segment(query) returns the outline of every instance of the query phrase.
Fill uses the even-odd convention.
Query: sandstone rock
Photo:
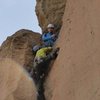
[[[99,68],[100,63],[99,58],[100,60],[100,42],[99,44],[100,38],[100,27],[99,29],[100,24],[99,19],[100,21],[100,10],[99,12],[100,1],[98,0],[76,0],[78,1],[72,0],[67,0],[66,6],[65,13],[64,12],[64,9],[66,0],[48,0],[37,0],[36,12],[37,12],[38,17],[40,25],[42,28],[44,32],[48,23],[54,23],[60,26],[63,25],[62,26],[59,37],[57,41],[57,46],[60,47],[60,51],[58,56],[52,67],[48,77],[47,78],[45,85],[45,92],[46,100],[99,100],[100,98],[100,78],[99,80],[100,74],[100,66]],[[12,55],[12,50],[14,56],[15,52],[14,52],[12,48],[10,52],[9,50],[12,46],[7,46],[5,41],[1,48],[0,55],[0,56],[5,57],[5,55],[9,57],[14,58]],[[16,59],[17,59],[16,61],[19,62],[23,60],[22,64],[23,66],[26,62],[25,57],[23,54],[23,58],[18,57]],[[28,48],[26,47],[28,46],[25,45],[18,47],[18,53],[15,54],[22,54],[22,53],[26,51],[22,50],[22,52],[20,53],[20,48]],[[0,97],[1,95],[6,93],[7,94],[8,92],[2,90],[1,86],[5,87],[9,87],[7,86],[9,85],[1,85],[0,89],[4,92],[0,94]],[[2,76],[4,71],[0,65],[1,70],[0,77]],[[10,100],[12,100],[10,99],[17,96],[14,94],[16,96],[10,95],[9,96]],[[13,48],[15,48],[14,50],[17,52],[16,49],[13,44]],[[62,17],[63,17],[63,23],[62,25]],[[7,81],[3,82],[3,83],[7,83]],[[62,14],[64,13],[64,14],[64,18]],[[18,58],[20,58],[20,60],[18,61]],[[21,91],[23,89],[19,90],[17,91]],[[20,95],[18,93],[17,97]],[[20,76],[19,74],[16,76]],[[4,80],[4,79],[0,78],[2,80]],[[8,80],[8,78],[5,79],[6,80]],[[6,99],[2,99],[0,100],[4,100]],[[9,90],[12,89],[11,87]],[[20,44],[20,42],[17,43]],[[11,76],[13,76],[12,73]],[[0,83],[2,84],[2,81]]]
[[[37,1],[36,8],[36,13],[38,18],[39,24],[43,31],[45,31],[48,23],[51,23],[55,24],[57,29],[55,30],[59,31],[58,28],[59,30],[62,24],[62,18],[64,13],[65,5],[67,0],[35,0]]]
[[[63,24],[58,41],[57,46],[61,47],[60,48],[59,56],[58,57],[55,62],[53,67],[52,68],[49,76],[45,85],[46,85],[45,93],[47,100],[100,100],[100,53],[100,8],[99,10],[100,4],[100,0],[67,0],[66,8],[63,20]]]
[[[40,37],[41,35],[40,34],[27,30],[23,29],[18,31],[15,33],[15,34],[7,38],[7,40],[3,42],[2,46],[0,48],[0,57],[5,58],[7,58],[5,57],[13,59],[23,66],[29,71],[33,64],[33,59],[34,57],[32,51],[32,47],[35,45],[40,43]]]
[[[32,80],[23,68],[17,63],[10,59],[0,59],[0,100],[36,100],[36,89],[34,84]]]

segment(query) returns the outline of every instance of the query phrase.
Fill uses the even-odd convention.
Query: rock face
[[[36,89],[34,84],[32,80],[21,66],[15,62],[10,59],[0,59],[0,100],[36,100]]]
[[[18,31],[15,33],[15,34],[7,38],[6,42],[5,40],[4,42],[0,48],[0,57],[3,58],[9,58],[13,59],[23,66],[29,71],[33,64],[33,59],[34,57],[32,51],[32,46],[33,46],[40,43],[40,37],[41,35],[28,30],[23,29]]]
[[[48,23],[54,23],[58,25],[59,26],[63,25],[62,26],[57,42],[57,46],[60,47],[60,51],[58,56],[52,67],[48,77],[45,83],[45,92],[46,100],[100,100],[100,78],[99,80],[100,74],[100,42],[100,27],[99,29],[100,23],[100,10],[99,8],[100,4],[100,0],[66,0],[54,0],[37,0],[38,3],[36,7],[36,10],[38,17],[40,25],[42,28],[44,32]],[[0,100],[31,100],[30,96],[28,95],[29,98],[27,98],[26,94],[31,92],[32,93],[33,93],[29,87],[29,91],[26,86],[31,86],[34,87],[28,83],[30,85],[24,85],[29,81],[24,81],[25,84],[23,85],[24,74],[19,74],[17,73],[21,73],[18,68],[17,66],[16,68],[10,67],[6,68],[1,66],[7,66],[2,64],[1,62],[0,66],[0,96]],[[31,53],[32,44],[34,44],[34,36],[29,32],[30,33],[22,32],[25,30],[20,30],[21,33],[17,32],[16,34],[11,37],[8,38],[3,44],[0,49],[0,57],[9,57],[15,60],[21,64],[21,65],[28,66],[28,64],[32,63],[32,51]],[[14,78],[8,78],[10,77],[15,75],[15,73],[18,79],[14,82],[18,85],[12,85],[10,81],[15,80],[15,76]],[[19,94],[23,91],[25,99],[21,98],[21,99],[18,97],[23,97],[23,94]],[[36,40],[38,40],[40,35],[36,34]],[[66,5],[65,14],[64,11],[65,4],[66,1]],[[63,24],[62,21],[62,17],[64,12]],[[36,42],[35,40],[35,44],[39,43],[40,41]],[[18,70],[16,73],[14,70]],[[33,100],[35,96],[34,95],[32,99]],[[4,76],[2,80],[2,78],[3,74]],[[20,89],[21,85],[23,87]],[[6,99],[6,98],[10,98],[11,99]],[[8,85],[5,83],[9,83]],[[24,93],[26,90],[28,91],[26,92]],[[11,91],[10,93],[7,91]],[[16,64],[13,65],[16,66]],[[27,80],[27,78],[24,79]],[[26,60],[29,59],[31,60]],[[10,65],[10,60],[9,63]],[[7,70],[10,69],[9,71]],[[3,84],[2,82],[3,79]],[[23,81],[18,81],[21,80]]]
[[[57,46],[61,47],[60,48],[59,56],[58,57],[55,62],[53,67],[52,68],[46,83],[46,89],[45,93],[47,100],[100,100],[100,53],[100,8],[99,10],[100,4],[100,0],[67,0],[65,13],[64,16],[63,20],[63,24],[58,41]]]
[[[55,24],[57,29],[56,28],[57,32],[59,28],[60,29],[62,22],[62,18],[64,13],[65,5],[67,0],[36,0],[37,2],[36,8],[36,12],[39,22],[39,24],[43,31],[45,31],[48,23],[52,23]]]

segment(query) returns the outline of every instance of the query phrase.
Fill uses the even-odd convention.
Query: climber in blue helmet
[[[55,32],[55,26],[52,24],[48,24],[47,28],[48,30],[48,32],[43,34],[42,37],[42,39],[44,46],[53,46],[55,41],[56,41],[57,37],[57,34]]]

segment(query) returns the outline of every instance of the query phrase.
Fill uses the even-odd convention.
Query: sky
[[[7,37],[12,35],[13,34],[17,31],[21,29],[27,29],[31,30],[35,32],[40,32],[41,34],[41,29],[38,25],[38,21],[36,16],[35,11],[36,0],[0,0],[0,46],[4,40],[6,40]]]

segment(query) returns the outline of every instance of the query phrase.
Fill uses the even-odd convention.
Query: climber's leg
[[[38,90],[37,100],[45,100],[44,89],[44,77],[41,77],[37,85],[37,92]]]
[[[37,86],[38,96],[37,97],[38,99],[36,100],[45,100],[44,91],[44,85],[46,74],[47,76],[46,72],[48,68],[49,62],[50,64],[51,59],[46,59],[41,63],[41,67],[39,71],[40,71],[40,76]]]
[[[40,92],[37,96],[37,100],[45,100],[45,98],[44,93]]]

